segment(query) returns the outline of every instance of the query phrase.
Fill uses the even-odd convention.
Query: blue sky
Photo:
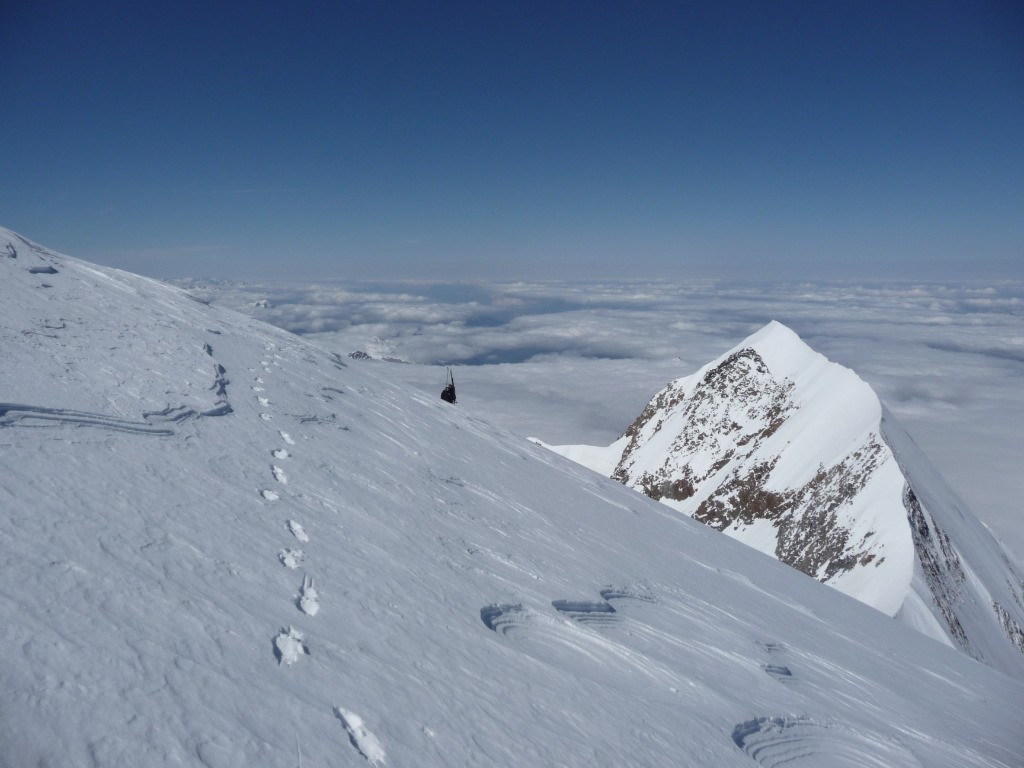
[[[969,277],[1024,275],[1024,10],[1011,2],[827,3],[552,3],[61,3],[14,1],[1,8],[0,224],[70,254],[156,276],[502,278],[669,276]]]

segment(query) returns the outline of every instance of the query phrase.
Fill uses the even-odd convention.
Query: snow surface
[[[374,370],[352,368],[315,345],[147,279],[61,257],[0,229],[17,257],[0,257],[0,637],[6,661],[0,668],[0,765],[391,766],[568,766],[763,765],[1020,766],[1024,761],[1018,714],[1024,685],[918,634],[700,524],[445,403],[393,386]],[[315,617],[302,610],[307,584],[318,600]],[[265,407],[251,393],[258,378],[267,394]],[[283,466],[267,460],[277,450],[289,451]],[[273,466],[286,469],[288,484],[274,479]]]
[[[551,446],[536,438],[530,438],[531,441],[543,447],[557,452],[569,459],[591,469],[605,476],[610,476],[614,471],[628,442],[628,438],[623,437],[606,447],[581,445]]]

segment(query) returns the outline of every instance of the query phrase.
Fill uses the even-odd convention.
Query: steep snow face
[[[885,411],[881,426],[884,438],[894,451],[907,482],[903,494],[916,554],[912,591],[898,617],[909,626],[920,620],[922,602],[930,609],[930,620],[939,626],[952,643],[973,657],[1018,676],[1024,654],[1024,581],[994,538],[945,482],[904,429],[889,413]]]
[[[471,411],[399,389],[379,377],[387,368],[346,366],[336,355],[266,325],[202,303],[160,283],[62,257],[0,229],[0,648],[0,765],[293,766],[761,765],[1016,766],[1024,762],[1017,721],[1024,686],[619,485],[497,430]]]
[[[621,439],[607,449],[578,446],[554,447],[556,451],[624,483],[930,635],[1008,671],[1022,668],[1020,580],[993,540],[972,516],[974,531],[961,537],[968,550],[962,553],[920,503],[918,485],[930,487],[928,508],[948,507],[953,493],[933,475],[905,471],[882,429],[882,407],[870,387],[850,371],[817,354],[780,323],[773,322],[694,375],[673,382],[655,396]],[[966,578],[964,562],[994,560],[1000,564],[981,581]],[[913,468],[926,466],[918,450],[909,462]],[[980,602],[981,611],[967,608]],[[957,509],[954,521],[965,516]]]

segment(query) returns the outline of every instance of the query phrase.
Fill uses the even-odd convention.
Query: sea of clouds
[[[338,353],[364,352],[377,360],[352,360],[415,389],[440,394],[447,364],[454,369],[461,407],[472,410],[500,427],[553,444],[610,444],[633,421],[653,394],[672,379],[692,373],[773,319],[790,326],[814,349],[859,373],[908,429],[955,490],[1020,560],[1024,553],[1024,517],[1020,470],[1024,441],[1024,282],[883,284],[827,282],[775,284],[710,281],[683,283],[654,281],[507,283],[245,283],[184,280],[177,282],[204,299],[239,310],[306,337]]]

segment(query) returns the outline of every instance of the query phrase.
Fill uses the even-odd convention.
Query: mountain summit
[[[774,321],[692,375],[672,382],[654,397],[622,437],[606,450],[584,446],[556,446],[552,448],[762,551],[932,637],[956,646],[970,655],[1015,675],[1024,675],[1024,583],[995,540],[947,486],[870,388],[852,371],[811,350],[792,330]]]
[[[473,411],[391,385],[385,367],[347,365],[337,354],[153,280],[61,256],[5,230],[0,234],[0,766],[363,766],[778,766],[1020,766],[1024,761],[1018,721],[1024,683],[991,669],[636,493],[493,427]]]

